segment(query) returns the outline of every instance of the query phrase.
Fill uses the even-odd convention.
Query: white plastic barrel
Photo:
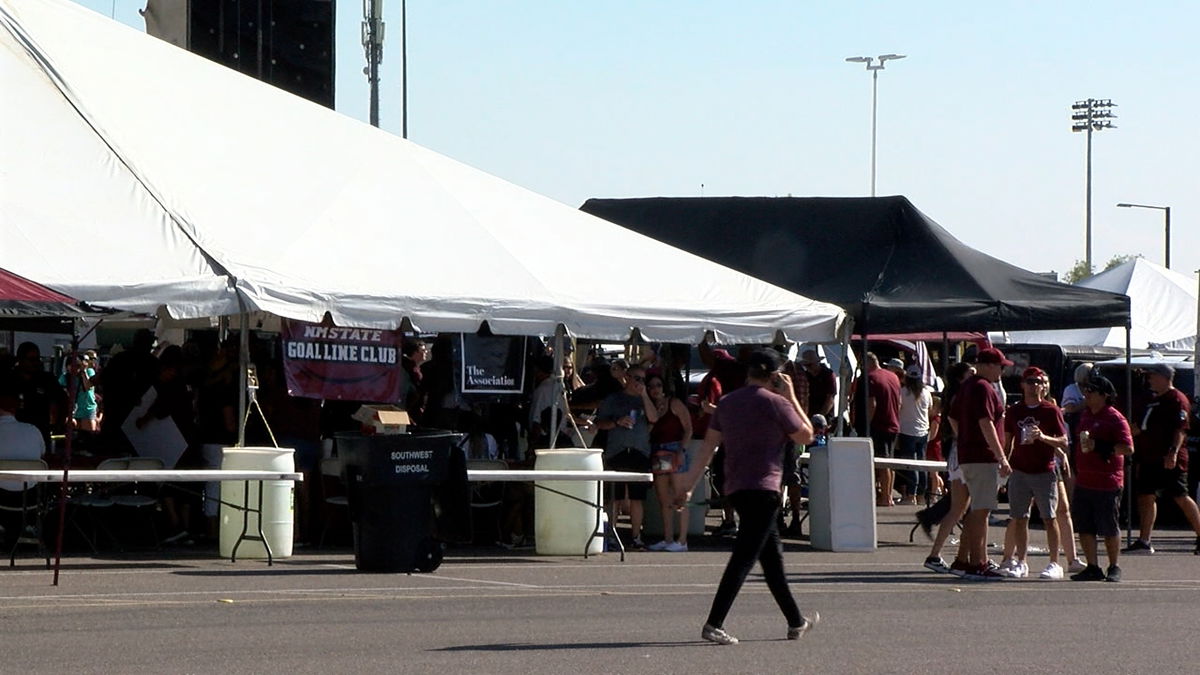
[[[603,549],[603,537],[595,537],[598,508],[539,488],[535,490],[535,529],[536,553],[543,555],[579,555],[600,553]],[[535,470],[572,470],[603,471],[602,450],[596,449],[564,448],[535,450]],[[598,505],[602,503],[597,483],[592,481],[537,481],[538,485],[585,500],[590,503]]]
[[[294,485],[293,481],[262,481],[263,500],[261,513],[263,534],[270,546],[272,556],[277,558],[290,557],[293,549]],[[244,447],[225,447],[220,468],[228,470],[258,470],[294,472],[294,450],[290,448]],[[219,514],[219,549],[221,557],[230,557],[243,528],[244,512],[222,502]],[[222,481],[220,494],[223,502],[241,505],[245,503],[257,508],[259,481],[249,481],[249,502],[244,502],[245,481]],[[260,541],[246,540],[237,549],[237,558],[265,559],[268,553]],[[246,533],[257,537],[259,515],[251,512]]]

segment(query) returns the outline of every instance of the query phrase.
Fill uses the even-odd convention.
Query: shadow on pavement
[[[708,644],[698,641],[694,641],[624,642],[598,643],[536,644],[530,643],[504,643],[488,645],[465,645],[439,648],[430,650],[436,652],[470,652],[475,651],[490,652],[571,650],[648,648],[677,647],[691,647]]]

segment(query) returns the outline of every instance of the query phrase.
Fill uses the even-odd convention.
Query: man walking
[[[802,616],[788,585],[776,521],[779,510],[783,449],[789,441],[801,447],[813,440],[813,428],[795,397],[789,375],[779,372],[783,359],[773,350],[761,349],[750,355],[746,362],[747,374],[746,386],[722,398],[708,429],[699,457],[681,482],[674,502],[678,508],[685,508],[692,490],[700,479],[717,446],[724,443],[726,454],[726,487],[729,500],[737,511],[740,525],[730,558],[722,576],[700,637],[725,646],[739,641],[724,629],[724,621],[747,575],[757,559],[769,590],[787,620],[787,640],[798,639],[819,621],[819,615]]]
[[[1023,400],[1007,408],[1004,415],[1005,444],[1012,468],[1008,483],[1008,492],[1011,517],[1005,539],[1005,559],[999,570],[1010,577],[1023,578],[1030,574],[1027,562],[1030,508],[1035,499],[1045,527],[1050,562],[1040,574],[1043,579],[1063,579],[1064,572],[1059,562],[1059,534],[1055,517],[1058,506],[1058,483],[1055,473],[1055,456],[1067,447],[1067,434],[1062,414],[1058,407],[1044,398],[1049,386],[1047,374],[1038,367],[1028,367],[1022,375]]]
[[[965,517],[960,545],[967,553],[968,576],[973,579],[988,580],[1003,579],[1002,575],[987,557],[987,538],[988,516],[998,503],[997,496],[1000,478],[1009,476],[1012,470],[1003,450],[1003,402],[994,384],[999,381],[1003,367],[1012,364],[999,349],[987,348],[979,352],[975,364],[976,374],[963,383],[956,405],[956,430],[958,437],[958,459],[970,502],[970,509]]]
[[[1140,516],[1140,537],[1122,552],[1152,554],[1151,537],[1157,514],[1157,496],[1161,494],[1174,499],[1197,536],[1193,553],[1200,556],[1200,509],[1187,492],[1188,472],[1188,453],[1186,438],[1189,425],[1190,405],[1185,395],[1173,387],[1174,369],[1167,363],[1151,365],[1146,374],[1147,383],[1155,397],[1146,405],[1140,424],[1132,429],[1135,443],[1133,484]]]

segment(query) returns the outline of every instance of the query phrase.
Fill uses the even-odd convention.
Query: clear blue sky
[[[590,197],[697,196],[735,195],[858,196],[869,194],[871,81],[862,65],[843,62],[849,56],[900,53],[909,57],[889,64],[879,77],[878,194],[902,194],[965,243],[1028,269],[1064,271],[1084,255],[1085,137],[1070,132],[1070,104],[1079,98],[1109,98],[1119,105],[1117,127],[1094,136],[1093,171],[1094,260],[1101,265],[1115,254],[1140,253],[1161,264],[1164,222],[1160,211],[1115,208],[1123,201],[1172,206],[1172,268],[1188,273],[1200,267],[1200,136],[1196,122],[1200,107],[1194,32],[1200,23],[1200,3],[1190,0],[1137,3],[1104,0],[1047,2],[871,1],[846,2],[661,0],[564,1],[408,0],[409,139],[574,207]],[[368,99],[359,34],[361,1],[338,0],[337,108],[365,121]],[[384,0],[388,36],[382,73],[382,127],[400,131],[400,0]],[[145,0],[76,0],[124,23],[145,29],[137,10]]]

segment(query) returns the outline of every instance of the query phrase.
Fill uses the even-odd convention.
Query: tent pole
[[[244,299],[240,293],[238,295],[240,328],[239,339],[239,398],[238,417],[239,422],[237,447],[245,447],[245,434],[247,419],[247,394],[249,383],[249,333],[248,329],[249,315]]]
[[[564,412],[561,405],[565,390],[563,365],[564,359],[565,327],[559,323],[555,329],[553,344],[553,388],[551,413],[549,434],[549,449],[555,449],[560,425],[558,421]]]
[[[840,340],[842,351],[838,371],[838,381],[840,389],[837,399],[837,405],[836,409],[837,421],[834,431],[835,436],[847,436],[846,424],[848,419],[848,408],[853,403],[849,399],[850,384],[853,378],[853,374],[849,367],[849,356],[854,323],[852,318],[847,318],[843,325],[843,334]]]
[[[1127,320],[1125,328],[1125,358],[1126,362],[1125,377],[1125,408],[1124,413],[1127,420],[1132,420],[1132,375],[1131,352],[1131,320]],[[1132,545],[1132,501],[1133,497],[1131,472],[1132,466],[1132,456],[1127,456],[1124,460],[1126,468],[1125,485],[1125,506],[1127,525],[1127,533],[1126,546]]]

